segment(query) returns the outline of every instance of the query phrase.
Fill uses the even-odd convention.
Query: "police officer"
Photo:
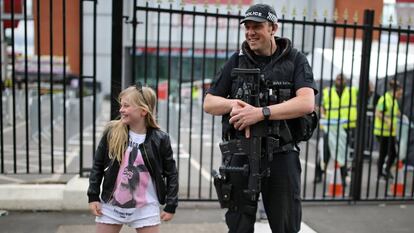
[[[357,103],[358,89],[354,87],[347,87],[347,77],[341,73],[336,76],[335,81],[335,85],[332,87],[326,87],[323,91],[323,98],[321,112],[323,118],[335,121],[347,121],[341,125],[347,133],[347,142],[353,149],[357,117]],[[323,170],[318,162],[316,166],[315,182],[321,182],[322,178],[322,173],[325,171],[331,156],[328,143],[329,132],[325,129],[324,138],[324,151],[323,156],[325,166]],[[345,179],[347,175],[347,169],[345,165],[340,168],[343,185],[346,185]]]
[[[223,129],[231,126],[233,130],[244,131],[246,137],[250,137],[250,126],[264,120],[285,120],[300,117],[314,111],[314,96],[317,92],[311,68],[305,56],[292,47],[292,42],[288,39],[274,36],[278,28],[276,12],[271,6],[264,4],[257,4],[250,7],[246,12],[244,18],[241,22],[245,29],[245,40],[242,44],[240,51],[233,54],[218,73],[211,87],[207,92],[204,103],[204,110],[208,113],[215,115],[229,115],[229,118],[223,116]],[[299,232],[301,220],[300,180],[301,168],[299,157],[299,152],[293,145],[273,155],[273,160],[266,165],[270,168],[270,176],[262,178],[262,195],[265,209],[272,232],[282,233],[289,232]],[[232,68],[259,68],[266,79],[274,81],[292,81],[294,88],[294,97],[281,103],[260,107],[256,107],[235,98],[234,88],[237,82],[233,82],[236,77],[231,76]],[[241,174],[231,174],[230,181],[232,185],[231,196],[232,204],[226,213],[226,222],[230,233],[249,233],[254,232],[254,225],[256,218],[257,202],[247,198],[243,193],[247,186],[247,179]],[[242,156],[233,156],[230,166],[241,166],[248,163],[247,158]]]
[[[401,113],[398,104],[398,100],[402,98],[403,93],[403,89],[400,83],[396,80],[390,80],[388,84],[388,91],[384,95],[380,97],[377,103],[376,108],[374,126],[374,134],[377,138],[380,144],[379,157],[377,167],[378,165],[378,178],[388,178],[392,179],[393,177],[390,170],[397,156],[396,149],[396,142],[397,120]],[[388,157],[385,169],[383,167],[387,154]]]

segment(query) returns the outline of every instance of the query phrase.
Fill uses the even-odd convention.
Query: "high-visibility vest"
[[[193,87],[191,93],[192,93],[192,97],[193,99],[197,99],[199,96],[199,91],[198,87],[194,86]]]
[[[344,128],[355,128],[357,119],[357,100],[358,90],[354,87],[349,88],[345,87],[340,97],[335,89],[336,88],[328,88],[323,89],[323,107],[325,111],[326,119],[339,120],[346,120],[349,122],[343,125]]]
[[[396,136],[397,124],[397,119],[400,112],[397,99],[393,98],[391,94],[387,92],[385,95],[381,96],[377,103],[376,110],[382,112],[384,116],[384,122],[382,116],[375,115],[374,128],[374,135],[381,136]],[[388,117],[389,121],[385,121],[385,117]]]

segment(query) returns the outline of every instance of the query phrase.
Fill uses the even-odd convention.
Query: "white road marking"
[[[255,225],[255,232],[260,233],[270,233],[272,232],[268,223],[266,222],[256,222]],[[307,225],[303,222],[301,222],[301,231],[300,229],[299,233],[317,233],[316,231],[312,229]]]

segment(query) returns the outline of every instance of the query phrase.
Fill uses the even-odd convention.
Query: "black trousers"
[[[383,166],[386,158],[388,154],[388,157],[384,175],[388,174],[397,156],[396,149],[396,138],[393,136],[385,137],[381,136],[377,136],[378,142],[379,140],[380,146],[379,157],[377,167],[378,165],[378,176],[382,174],[383,170]]]
[[[301,172],[301,167],[299,159],[299,153],[296,151],[292,151],[274,154],[272,162],[267,162],[270,169],[270,176],[262,179],[262,195],[264,207],[266,212],[270,227],[273,233],[294,233],[299,232],[301,220],[301,203],[300,194]],[[226,223],[229,229],[229,233],[254,233],[254,224],[256,219],[257,201],[251,201],[243,192],[247,187],[247,178],[241,174],[232,174],[229,178],[233,186],[231,193],[235,204],[226,212]],[[231,163],[232,166],[240,166],[246,163],[247,158],[233,156]],[[267,161],[262,160],[262,164]]]

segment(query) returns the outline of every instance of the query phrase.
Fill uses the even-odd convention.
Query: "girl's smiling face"
[[[140,107],[133,104],[128,97],[129,96],[125,96],[125,97],[121,99],[120,108],[119,112],[120,112],[121,117],[121,121],[125,124],[131,127],[135,125],[139,125],[145,122],[145,118],[146,112]]]

